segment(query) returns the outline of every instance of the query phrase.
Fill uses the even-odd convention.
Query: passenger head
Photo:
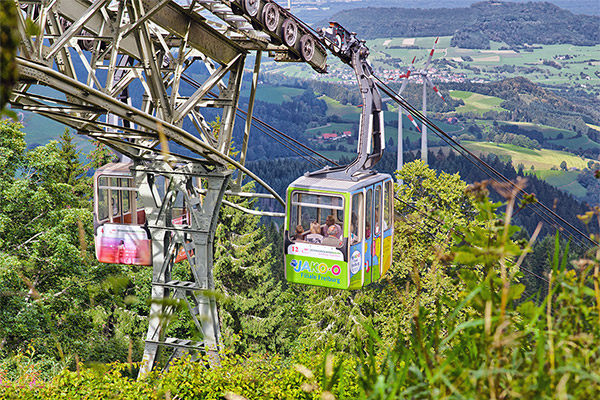
[[[337,237],[337,229],[334,225],[330,225],[327,230],[327,236],[330,236]]]
[[[333,216],[331,214],[326,217],[326,222],[324,223],[328,226],[331,226],[335,224],[335,220]]]
[[[312,234],[321,234],[321,228],[320,224],[316,221],[313,221],[310,226],[310,230]]]
[[[295,230],[296,235],[301,235],[304,231],[303,227],[301,226],[303,225],[297,225],[295,229]]]

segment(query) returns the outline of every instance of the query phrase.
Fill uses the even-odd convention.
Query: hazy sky
[[[331,7],[337,9],[342,8],[366,7],[370,6],[383,7],[427,8],[439,8],[444,7],[448,8],[467,7],[478,1],[470,0],[448,0],[444,1],[434,0],[365,0],[348,2],[348,0],[333,0],[332,3],[337,3]],[[583,14],[600,15],[600,0],[550,0],[549,2],[578,14]],[[300,4],[315,1],[297,0],[298,1],[291,0],[292,10],[295,4]],[[531,1],[516,0],[500,0],[503,1],[524,2]],[[278,3],[287,4],[287,0],[277,0]],[[324,0],[321,4],[328,3]]]

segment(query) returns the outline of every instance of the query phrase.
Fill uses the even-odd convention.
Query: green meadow
[[[537,131],[543,134],[544,138],[552,144],[570,149],[589,149],[596,148],[600,145],[593,141],[586,135],[577,135],[577,133],[566,129],[555,128],[550,126],[525,122],[498,121],[498,125],[513,125],[526,130]],[[488,120],[476,120],[477,123],[481,125],[488,125],[492,122]],[[558,135],[562,135],[561,139]]]
[[[465,104],[456,108],[456,111],[460,113],[470,112],[482,115],[484,113],[488,111],[495,111],[499,112],[504,111],[509,111],[499,106],[504,100],[497,97],[484,95],[476,93],[456,90],[450,90],[450,96],[454,99],[461,99]]]
[[[284,86],[259,85],[256,91],[256,99],[261,101],[270,103],[279,104],[291,101],[293,97],[300,95],[304,92],[304,89]],[[247,92],[243,92],[241,96],[249,96],[249,89]]]
[[[533,165],[536,171],[541,170],[549,170],[553,167],[558,168],[564,160],[567,164],[567,168],[574,167],[580,169],[587,168],[587,164],[591,159],[585,159],[567,152],[545,149],[538,150],[532,149],[528,149],[509,144],[499,144],[487,142],[478,142],[464,141],[463,146],[475,153],[483,153],[487,154],[492,153],[501,156],[509,156],[515,168],[519,164],[523,164],[527,170]]]
[[[586,195],[586,189],[582,186],[581,186],[577,180],[578,172],[576,171],[548,170],[543,170],[541,171],[529,171],[529,173],[533,172],[537,177],[556,187],[566,191],[577,197],[581,197]]]
[[[508,144],[498,144],[486,142],[463,142],[463,146],[476,154],[495,154],[502,158],[506,159],[510,158],[515,169],[519,164],[523,164],[525,173],[532,173],[554,186],[566,191],[575,196],[580,197],[586,195],[586,189],[578,183],[577,178],[579,172],[569,170],[565,171],[560,169],[560,165],[564,160],[567,165],[567,169],[574,167],[580,170],[586,168],[590,159],[585,159],[567,152],[545,149],[538,150],[528,149]],[[530,169],[533,165],[534,169]]]

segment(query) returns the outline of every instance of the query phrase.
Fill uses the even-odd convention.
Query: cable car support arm
[[[319,30],[324,45],[341,60],[352,67],[355,73],[362,100],[362,109],[360,119],[358,136],[357,157],[346,166],[324,169],[313,173],[316,175],[342,172],[350,178],[360,173],[369,172],[382,157],[385,146],[383,113],[382,106],[382,99],[374,80],[372,68],[368,60],[369,51],[364,40],[358,40],[355,34],[348,31],[336,23],[331,23],[330,28]]]

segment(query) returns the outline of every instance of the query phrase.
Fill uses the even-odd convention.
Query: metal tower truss
[[[135,182],[146,213],[147,225],[153,241],[152,252],[153,266],[152,299],[146,345],[140,375],[149,372],[156,360],[160,345],[174,348],[171,358],[186,353],[195,353],[203,349],[208,353],[211,364],[219,363],[219,323],[215,298],[209,292],[215,290],[212,273],[213,253],[213,241],[217,223],[219,208],[232,170],[210,171],[202,164],[188,162],[179,167],[173,167],[165,161],[137,162],[133,168]],[[174,307],[172,300],[178,300],[186,303],[192,319],[203,337],[203,343],[196,343],[189,340],[165,337],[166,328]],[[183,249],[191,267],[190,281],[173,280],[171,274],[177,256]]]
[[[251,120],[262,52],[279,61],[306,62],[319,72],[326,72],[326,52],[318,37],[288,11],[269,0],[13,0],[19,9],[18,22],[21,42],[17,59],[20,79],[11,96],[11,106],[34,112],[74,128],[78,133],[103,143],[133,160],[133,173],[142,205],[146,211],[153,251],[152,308],[141,374],[149,371],[155,363],[158,346],[165,345],[173,348],[175,357],[199,346],[186,340],[166,339],[161,317],[175,310],[164,299],[175,298],[187,301],[193,319],[203,335],[203,343],[212,363],[218,362],[219,324],[215,302],[204,291],[214,289],[212,274],[212,247],[218,212],[229,184],[233,195],[250,196],[240,192],[243,173],[265,187],[270,197],[284,203],[274,190],[244,166],[251,123],[246,123],[240,157],[230,154],[233,131],[246,59],[249,54],[256,53],[247,119]],[[171,281],[174,256],[183,247],[191,267],[190,282]],[[175,225],[172,214],[177,202],[184,204],[188,214]],[[209,112],[211,121],[216,113],[220,118],[220,127],[214,130],[206,116]],[[229,178],[236,170],[238,177],[236,184]],[[32,35],[31,25],[38,27]]]

